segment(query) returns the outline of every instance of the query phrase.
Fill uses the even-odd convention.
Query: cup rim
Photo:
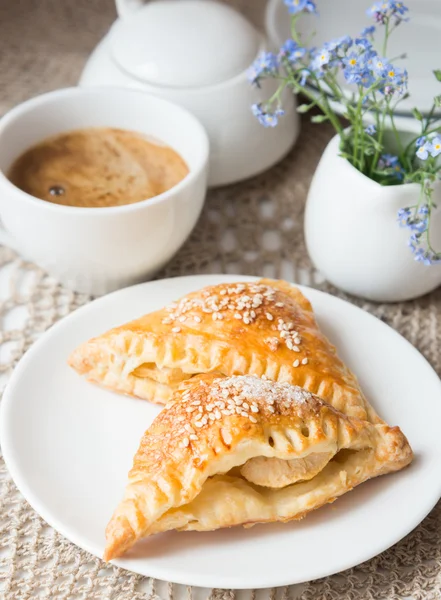
[[[191,122],[199,138],[201,149],[201,157],[196,164],[183,179],[171,188],[156,196],[133,203],[116,206],[100,207],[83,207],[62,205],[49,202],[31,195],[14,185],[7,177],[4,171],[0,168],[0,182],[20,195],[27,202],[43,205],[47,210],[74,215],[87,214],[92,215],[103,214],[115,214],[135,211],[147,205],[152,206],[164,202],[190,185],[208,165],[209,155],[209,140],[207,132],[199,120],[189,111],[178,104],[156,96],[143,90],[133,89],[120,86],[97,85],[89,87],[74,86],[55,90],[38,95],[16,105],[0,118],[0,147],[2,134],[5,127],[17,120],[31,108],[43,104],[48,100],[59,97],[103,94],[107,96],[113,92],[131,95],[135,94],[147,97],[152,102],[174,111]]]

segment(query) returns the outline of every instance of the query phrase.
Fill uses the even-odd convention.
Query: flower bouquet
[[[383,186],[395,186],[410,183],[419,184],[419,197],[410,205],[400,207],[396,216],[399,226],[409,229],[408,244],[415,260],[426,265],[441,263],[441,248],[432,247],[430,232],[434,209],[434,185],[440,175],[441,163],[437,158],[441,153],[441,129],[436,109],[441,106],[441,95],[435,97],[430,111],[423,115],[416,107],[412,114],[420,124],[420,133],[405,143],[395,124],[395,111],[400,102],[407,97],[408,73],[399,63],[406,55],[388,59],[388,42],[394,30],[409,20],[409,9],[399,0],[387,0],[376,2],[367,12],[375,23],[368,26],[355,37],[345,36],[328,42],[321,48],[309,47],[298,33],[297,24],[304,13],[318,13],[314,0],[283,0],[290,14],[292,38],[284,43],[277,54],[270,52],[263,52],[249,69],[249,80],[257,87],[264,78],[276,78],[280,83],[275,94],[264,103],[253,105],[252,111],[264,127],[276,127],[284,113],[281,99],[283,90],[288,87],[296,94],[300,94],[308,100],[297,108],[300,113],[305,113],[316,107],[321,111],[310,119],[315,123],[330,122],[338,134],[340,155],[362,174]],[[331,98],[344,106],[343,117],[349,125],[333,110]],[[395,149],[393,153],[387,145],[391,132]],[[354,87],[351,95],[342,86],[342,81]],[[434,76],[441,82],[441,70],[434,70]],[[380,45],[374,42],[380,28]]]

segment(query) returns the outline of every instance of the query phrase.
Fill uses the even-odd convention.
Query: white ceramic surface
[[[431,108],[434,96],[439,95],[441,89],[432,72],[439,67],[439,55],[436,50],[441,33],[441,3],[436,0],[406,0],[405,4],[409,7],[410,21],[400,25],[390,38],[388,57],[392,58],[406,53],[407,57],[403,60],[394,61],[399,66],[406,67],[409,73],[409,97],[398,104],[396,115],[405,119],[397,125],[400,129],[412,127],[418,128],[418,123],[406,124],[405,120],[411,116],[411,110],[416,106],[423,112],[427,112]],[[297,27],[303,38],[307,39],[315,32],[312,45],[320,46],[325,42],[343,35],[357,36],[364,27],[375,23],[366,14],[366,9],[374,4],[374,0],[316,0],[320,16],[306,15],[300,19]],[[266,32],[272,44],[277,48],[290,36],[290,18],[283,0],[269,0],[266,12]],[[347,84],[342,80],[342,87],[351,95],[356,88]],[[382,27],[377,25],[378,48],[382,43]],[[335,102],[334,107],[337,112],[343,112],[345,107]]]
[[[112,56],[120,67],[132,76],[154,85],[191,88],[212,85],[223,82],[243,72],[251,64],[259,49],[260,37],[255,29],[241,14],[218,2],[194,0],[170,0],[162,2],[150,2],[140,10],[134,10],[115,24],[112,37]]]
[[[415,261],[407,243],[410,233],[407,228],[400,228],[397,222],[397,213],[400,208],[417,204],[420,191],[419,184],[382,186],[363,175],[339,155],[339,137],[335,136],[330,142],[320,160],[309,189],[305,211],[305,235],[308,252],[317,269],[332,283],[345,291],[374,301],[387,302],[402,301],[423,295],[441,284],[441,265],[426,266]],[[435,249],[441,249],[441,210],[437,209],[432,213],[431,241]],[[441,201],[441,184],[436,184],[434,194],[435,203],[439,205]]]
[[[259,525],[250,529],[236,528],[204,533],[188,532],[161,534],[138,544],[129,557],[115,561],[120,566],[142,574],[180,583],[219,588],[254,588],[278,586],[318,578],[350,567],[368,559],[395,543],[413,529],[433,507],[441,493],[441,438],[439,434],[441,415],[441,385],[438,377],[425,360],[411,345],[385,324],[354,306],[315,290],[303,288],[313,305],[320,325],[338,349],[342,357],[358,376],[368,398],[387,421],[402,427],[415,451],[415,461],[407,470],[363,484],[333,504],[317,511],[298,523]],[[156,281],[116,292],[78,310],[48,331],[25,356],[15,370],[1,402],[0,435],[6,463],[19,489],[45,520],[73,542],[100,557],[103,551],[105,526],[122,494],[128,472],[141,435],[161,408],[147,402],[117,395],[88,383],[67,367],[65,358],[80,342],[111,327],[155,309],[190,291],[218,282],[251,279],[237,276],[210,275]]]
[[[246,72],[252,61],[267,45],[259,33],[230,7],[205,0],[170,0],[139,6],[139,2],[121,1],[117,4],[121,15],[88,60],[79,82],[81,86],[115,85],[142,89],[150,93],[177,103],[191,111],[205,125],[210,141],[209,185],[214,186],[227,184],[251,177],[267,169],[284,157],[298,137],[299,119],[292,94],[286,93],[283,100],[286,114],[283,118],[283,126],[272,129],[265,129],[251,113],[251,105],[268,99],[277,89],[277,81],[267,81],[260,90],[249,85]],[[149,14],[156,23],[163,23],[164,35],[159,28],[150,41],[146,35],[150,31]],[[216,35],[207,35],[213,29],[216,15],[222,15]],[[172,44],[166,43],[171,32],[176,36]],[[188,65],[176,67],[191,60]],[[181,57],[177,49],[182,46]],[[121,64],[130,64],[126,69]]]
[[[172,257],[188,237],[196,222],[202,208],[206,191],[209,146],[206,132],[194,116],[180,107],[140,91],[105,87],[91,89],[71,88],[48,93],[30,100],[14,108],[0,120],[0,215],[5,230],[0,230],[0,241],[14,247],[25,257],[36,263],[67,286],[75,290],[94,295],[105,293],[149,278]],[[100,126],[113,127],[137,131],[167,144],[176,150],[188,164],[190,173],[173,188],[154,198],[125,206],[101,208],[84,208],[60,206],[30,196],[13,185],[6,176],[13,161],[31,146],[53,135],[69,130]]]

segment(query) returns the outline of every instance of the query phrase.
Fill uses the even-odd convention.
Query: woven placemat
[[[416,530],[391,549],[372,560],[341,574],[304,585],[276,590],[237,592],[233,590],[199,590],[143,578],[104,563],[70,543],[41,520],[16,489],[4,466],[0,461],[0,599],[31,600],[38,598],[65,600],[132,600],[210,597],[214,600],[231,600],[235,598],[283,600],[300,597],[304,600],[396,600],[406,598],[433,600],[441,598],[441,503]],[[190,240],[164,270],[160,277],[200,273],[236,273],[280,277],[313,285],[340,296],[345,296],[329,286],[314,271],[305,251],[302,228],[303,207],[309,183],[321,153],[333,133],[325,126],[312,126],[305,120],[298,144],[285,160],[270,171],[249,181],[210,192],[201,218]],[[29,97],[50,89],[75,84],[88,54],[116,16],[112,0],[4,0],[0,4],[0,112]],[[24,262],[7,248],[0,248],[0,318],[2,322],[0,345],[0,380],[3,385],[14,366],[30,345],[52,324],[91,299],[66,290],[33,265]],[[437,291],[420,300],[392,305],[380,305],[346,298],[382,319],[401,333],[425,355],[437,371],[441,373],[441,292]],[[258,23],[265,3],[260,0],[230,0]]]

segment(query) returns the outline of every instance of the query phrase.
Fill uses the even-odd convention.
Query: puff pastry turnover
[[[348,415],[376,422],[381,422],[363,396],[355,377],[337,356],[335,349],[319,330],[310,303],[297,288],[287,282],[263,279],[258,282],[227,284],[208,287],[188,295],[167,307],[117,328],[82,345],[71,354],[69,364],[90,380],[115,390],[159,403],[166,403],[181,382],[201,373],[217,372],[223,376],[242,375],[265,376],[272,380],[297,385],[316,394]]]
[[[398,427],[390,427],[383,423],[375,424],[345,415],[314,395],[298,387],[249,376],[222,378],[208,376],[199,378],[184,386],[156,419],[144,435],[135,458],[124,497],[107,527],[105,559],[110,560],[121,555],[143,537],[172,529],[205,531],[230,526],[299,519],[311,511],[335,499],[367,479],[401,469],[412,461],[412,452],[406,439]]]

